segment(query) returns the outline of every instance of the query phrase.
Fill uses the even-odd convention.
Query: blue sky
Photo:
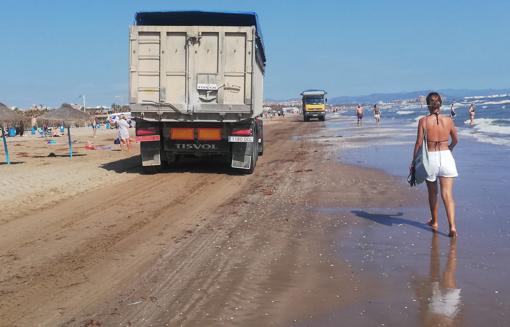
[[[257,11],[262,27],[268,61],[265,82],[265,97],[275,99],[295,98],[305,88],[325,88],[330,96],[355,95],[428,89],[461,88],[510,88],[510,36],[510,1],[362,1],[338,1],[328,0],[300,1],[252,0],[222,1],[90,0],[45,1],[3,0],[0,5],[0,103],[25,107],[35,104],[58,105],[63,102],[81,103],[80,95],[85,93],[88,105],[107,105],[126,102],[128,83],[128,29],[137,11],[166,10]]]

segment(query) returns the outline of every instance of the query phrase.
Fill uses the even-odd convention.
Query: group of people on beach
[[[364,113],[364,107],[358,104],[356,108],[357,125],[360,126],[362,125],[362,121]],[[374,104],[373,109],[372,108],[373,115],[377,125],[379,126],[380,125],[381,113],[380,108],[376,105],[378,104]]]
[[[356,108],[357,125],[361,127],[364,114],[364,109],[362,105],[358,104]],[[375,121],[378,127],[380,125],[381,113],[380,109],[377,105],[375,103],[372,110]],[[470,119],[470,126],[473,126],[474,122],[475,114],[475,106],[472,104],[469,105],[468,111]],[[453,103],[452,102],[450,109],[450,117],[455,120],[456,113],[455,108]]]
[[[473,126],[474,122],[475,114],[475,108],[474,104],[470,104],[469,109],[468,107],[468,112],[470,119],[470,126]],[[455,119],[456,113],[455,108],[453,103],[452,102],[450,109],[450,117],[453,119]]]

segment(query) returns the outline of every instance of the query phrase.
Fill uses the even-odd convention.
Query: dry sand
[[[132,153],[121,152],[119,146],[112,143],[118,130],[111,130],[99,129],[94,139],[91,128],[72,128],[71,133],[74,141],[73,148],[74,157],[70,160],[67,136],[52,138],[43,138],[25,134],[23,137],[8,138],[9,151],[12,163],[9,167],[2,162],[0,166],[0,187],[3,191],[0,197],[0,206],[3,212],[0,218],[0,223],[4,223],[40,208],[45,208],[57,202],[103,186],[113,184],[130,179],[134,175],[120,174],[112,167],[108,167],[109,163],[131,157],[139,151],[138,145],[134,144]],[[104,150],[90,150],[84,149],[88,142],[100,147]],[[134,158],[125,162],[129,166],[135,167],[138,163]],[[58,144],[46,144],[50,140],[54,140]]]
[[[115,151],[83,150],[89,129],[75,134],[79,142],[75,149],[86,156],[47,158],[50,148],[34,138],[10,143],[13,160],[24,163],[0,167],[3,193],[0,202],[2,213],[0,228],[0,326],[285,326],[359,301],[377,290],[372,282],[355,275],[347,264],[340,260],[334,246],[335,232],[346,223],[345,216],[325,217],[315,209],[324,207],[401,206],[415,201],[393,177],[375,171],[337,163],[331,146],[301,137],[321,132],[324,126],[321,122],[304,124],[297,118],[271,120],[265,124],[265,152],[252,176],[231,174],[215,161],[188,161],[157,175],[141,175],[135,148],[131,155]],[[114,131],[99,133],[96,144],[112,144]],[[57,154],[66,155],[66,147],[58,144]]]

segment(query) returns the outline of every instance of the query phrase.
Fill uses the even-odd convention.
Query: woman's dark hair
[[[442,99],[440,95],[438,94],[440,93],[435,92],[431,92],[427,95],[426,100],[427,105],[431,105],[430,104],[432,97],[437,97],[442,105]]]

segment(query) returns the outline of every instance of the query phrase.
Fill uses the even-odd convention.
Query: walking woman
[[[452,155],[452,151],[458,142],[456,129],[451,117],[440,115],[440,110],[442,103],[441,97],[437,92],[432,92],[427,95],[426,101],[430,114],[420,119],[419,121],[416,141],[413,154],[413,163],[424,138],[424,130],[426,130],[426,138],[431,172],[426,179],[431,218],[427,223],[433,230],[437,230],[438,226],[438,179],[441,192],[441,196],[444,204],[449,225],[449,237],[456,237],[457,235],[455,220],[455,205],[453,195],[453,188],[454,178],[458,176],[455,161]]]

